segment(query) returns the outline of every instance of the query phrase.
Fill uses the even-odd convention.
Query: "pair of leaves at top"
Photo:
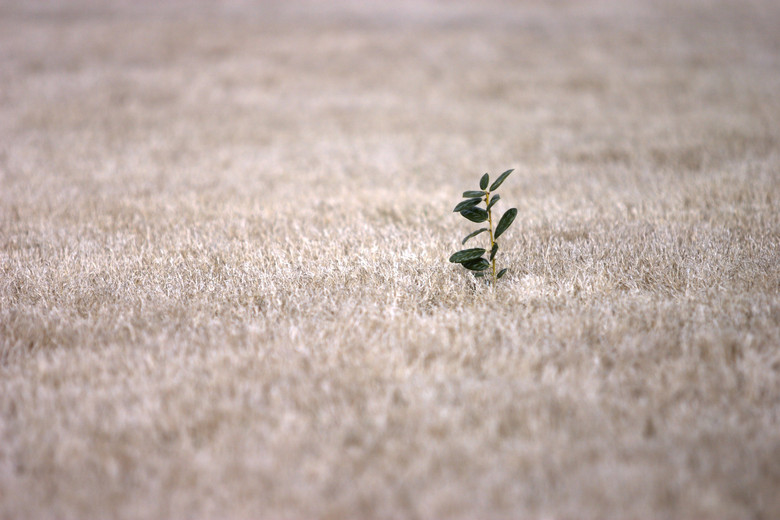
[[[501,174],[493,183],[490,187],[490,192],[495,191],[514,170],[515,169],[509,169]],[[489,182],[489,174],[485,173],[480,180],[480,189],[484,191],[487,187]]]

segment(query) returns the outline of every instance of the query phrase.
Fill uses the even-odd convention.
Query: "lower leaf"
[[[471,261],[478,259],[487,251],[483,248],[473,248],[459,251],[455,253],[450,257],[449,261],[452,263],[463,263]]]
[[[472,271],[483,271],[489,268],[490,264],[486,259],[482,258],[478,258],[476,259],[467,261],[462,263],[463,267]]]

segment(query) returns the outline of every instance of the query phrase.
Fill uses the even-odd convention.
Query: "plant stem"
[[[490,236],[490,247],[489,251],[493,252],[492,251],[494,244],[493,230],[492,219],[492,208],[490,208],[490,193],[489,190],[486,194],[486,205],[488,208],[489,234]],[[497,283],[496,274],[495,255],[491,261],[492,265],[492,270],[493,286]]]

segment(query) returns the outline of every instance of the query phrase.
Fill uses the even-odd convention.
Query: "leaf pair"
[[[458,263],[462,265],[467,269],[474,271],[484,271],[490,267],[490,263],[481,256],[487,251],[483,248],[473,248],[459,251],[450,257],[449,261],[453,263]]]

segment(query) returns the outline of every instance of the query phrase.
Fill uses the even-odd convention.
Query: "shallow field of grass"
[[[780,7],[774,2],[669,1],[363,2],[19,2],[0,0],[0,518],[229,518],[449,518],[691,518],[768,519],[780,517],[780,86]],[[511,271],[493,290],[446,260],[476,226],[450,212],[464,189],[474,189],[480,174],[514,167],[496,208],[518,207],[518,218],[502,239],[501,263]]]

